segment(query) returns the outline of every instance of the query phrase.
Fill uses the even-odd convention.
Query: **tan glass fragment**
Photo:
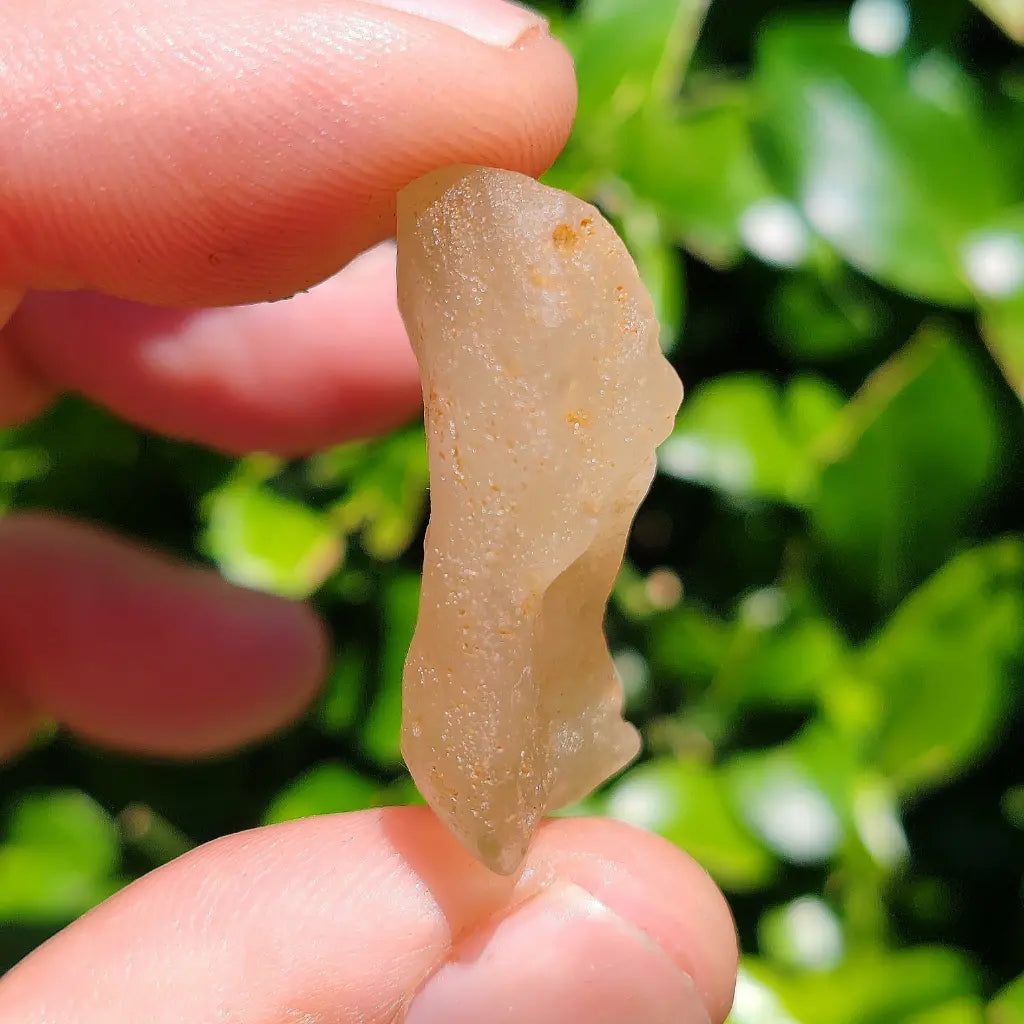
[[[401,309],[421,368],[432,500],[419,615],[404,674],[403,752],[422,794],[459,840],[492,870],[506,875],[518,869],[541,816],[585,795],[638,754],[639,736],[622,718],[622,693],[603,634],[603,616],[633,517],[654,476],[654,448],[669,434],[682,396],[681,382],[661,354],[652,302],[624,245],[596,208],[515,172],[457,166],[428,176],[407,187],[399,197],[399,292]]]

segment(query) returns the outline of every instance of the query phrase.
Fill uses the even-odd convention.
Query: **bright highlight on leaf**
[[[877,56],[887,56],[897,52],[903,45],[908,37],[910,26],[910,13],[905,0],[855,0],[849,15],[849,32],[854,43],[862,49]]]
[[[1024,236],[1010,232],[988,231],[970,237],[964,244],[963,256],[966,273],[976,291],[985,298],[1004,299],[1009,298],[1024,289]]]

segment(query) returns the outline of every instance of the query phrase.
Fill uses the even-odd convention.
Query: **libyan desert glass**
[[[603,616],[634,514],[654,476],[656,447],[669,433],[683,393],[679,379],[661,353],[653,304],[623,243],[598,211],[575,197],[510,171],[455,166],[416,181],[399,195],[399,293],[401,309],[420,366],[430,470],[431,502],[419,616],[404,673],[403,752],[423,796],[461,842],[492,870],[508,875],[518,868],[542,816],[585,795],[638,754],[639,736],[622,717],[622,693],[603,634]]]

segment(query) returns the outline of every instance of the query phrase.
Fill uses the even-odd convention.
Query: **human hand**
[[[77,390],[146,427],[234,451],[268,449],[291,455],[397,424],[417,407],[417,376],[395,303],[393,250],[385,245],[348,261],[392,233],[395,191],[430,168],[463,160],[540,173],[567,136],[575,96],[571,63],[533,15],[493,0],[146,0],[128,5],[110,0],[13,0],[0,13],[0,372],[0,420],[27,418],[63,389]],[[565,819],[542,829],[521,878],[501,880],[470,860],[423,808],[403,808],[313,819],[223,838],[136,882],[42,947],[0,982],[0,1023],[90,1024],[131,1022],[516,1021],[664,1022],[723,1020],[731,993],[736,947],[725,904],[701,870],[666,842],[610,822]],[[15,749],[43,716],[94,742],[145,753],[188,757],[227,749],[289,721],[310,700],[322,676],[326,645],[319,624],[303,607],[234,588],[209,573],[172,564],[91,529],[43,516],[10,516],[0,524],[0,748]]]

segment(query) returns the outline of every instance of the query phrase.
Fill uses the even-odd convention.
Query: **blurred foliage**
[[[648,282],[688,396],[637,524],[607,625],[631,714],[646,738],[644,758],[575,811],[606,813],[660,832],[702,861],[731,897],[745,953],[733,1024],[1024,1024],[1024,444],[1024,50],[1024,6],[1014,0],[857,0],[853,5],[791,0],[588,0],[545,8],[577,59],[581,90],[577,131],[547,180],[596,201],[621,229]],[[195,765],[138,762],[49,736],[4,771],[0,863],[0,960],[10,961],[115,888],[194,843],[262,822],[418,799],[401,765],[398,742],[401,666],[415,617],[427,470],[419,428],[288,463],[258,455],[239,461],[139,433],[71,399],[32,425],[0,435],[0,503],[65,511],[214,564],[239,583],[313,599],[333,630],[337,657],[319,706],[285,735],[229,758]]]

